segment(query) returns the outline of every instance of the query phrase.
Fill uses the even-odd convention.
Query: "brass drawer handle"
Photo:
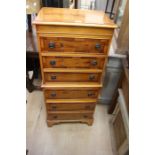
[[[55,60],[51,60],[50,63],[50,65],[54,66],[55,64],[56,66],[56,61]]]
[[[96,43],[95,47],[98,51],[101,47],[101,44],[100,43]]]
[[[88,97],[94,96],[94,93],[92,92],[88,92]]]
[[[91,65],[96,66],[97,65],[97,61],[96,60],[92,60],[91,63]]]
[[[58,108],[56,106],[52,106],[52,109],[56,110],[54,109]]]
[[[88,116],[86,115],[84,115],[84,118],[88,118]]]
[[[56,80],[56,76],[54,74],[52,77],[51,75],[51,80]]]
[[[90,76],[89,74],[89,80],[94,80],[95,79],[95,75],[91,74]]]
[[[88,104],[86,107],[85,105],[85,109],[90,109],[90,106]]]
[[[65,47],[64,46],[61,42],[60,45],[61,47]]]
[[[53,49],[54,47],[55,49],[55,43],[54,42],[50,42],[49,44],[49,48]]]
[[[59,117],[55,115],[55,116],[52,117],[55,119],[57,119]]]
[[[56,97],[56,92],[52,92],[51,95],[51,97]]]

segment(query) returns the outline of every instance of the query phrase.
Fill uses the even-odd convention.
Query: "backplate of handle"
[[[83,116],[84,118],[88,118],[88,116],[86,115]]]
[[[90,97],[94,95],[94,93],[92,92],[88,92],[88,97]]]
[[[54,42],[50,42],[48,45],[50,49],[51,47],[51,49],[55,48],[55,43]]]
[[[91,108],[88,104],[86,107],[85,105],[85,109],[90,109]]]
[[[99,50],[100,48],[101,50],[101,44],[100,43],[96,43],[95,48]]]
[[[95,79],[95,75],[91,74],[89,76],[89,80],[94,80]]]
[[[55,119],[57,119],[59,117],[55,115],[55,116],[52,117]]]
[[[55,60],[51,60],[50,63],[50,65],[54,66],[55,64],[56,66],[56,61]]]
[[[56,97],[56,92],[52,92],[51,95],[51,97]]]
[[[51,80],[55,80],[56,79],[56,75],[52,75],[51,78]]]
[[[97,60],[92,60],[91,63],[91,65],[96,66],[97,64]]]
[[[52,106],[52,109],[56,109],[57,107],[56,106]]]

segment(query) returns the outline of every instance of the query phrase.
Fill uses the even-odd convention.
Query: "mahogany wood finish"
[[[107,59],[108,52],[111,40],[113,35],[114,29],[117,27],[103,12],[99,11],[73,9],[51,8],[42,8],[39,13],[37,17],[33,23],[36,29],[38,42],[39,54],[41,67],[42,79],[42,86],[44,93],[47,115],[47,124],[49,127],[55,124],[66,122],[77,122],[86,123],[91,126],[93,122],[93,115],[97,101],[100,89],[103,85],[102,80],[105,70],[105,66]]]

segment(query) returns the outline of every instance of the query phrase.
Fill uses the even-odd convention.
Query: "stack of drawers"
[[[65,122],[79,122],[86,123],[91,126],[93,122],[93,116],[99,93],[99,91],[102,86],[102,80],[104,72],[104,67],[106,62],[109,46],[113,34],[114,28],[117,26],[110,20],[101,12],[84,10],[65,9],[55,8],[42,8],[39,13],[37,17],[33,23],[36,27],[40,59],[42,78],[42,86],[44,93],[47,115],[47,121],[48,127],[58,123]],[[91,18],[96,17],[96,21]]]

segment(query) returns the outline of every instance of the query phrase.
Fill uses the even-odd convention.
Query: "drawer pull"
[[[65,47],[64,46],[61,42],[60,45],[61,47]]]
[[[54,42],[50,42],[49,44],[49,48],[53,49],[54,47],[55,49],[55,43]]]
[[[56,106],[52,106],[52,109],[56,109],[57,107]]]
[[[55,80],[56,78],[56,76],[54,74],[52,77],[51,75],[51,80]]]
[[[88,116],[86,115],[84,115],[84,118],[88,118]]]
[[[50,63],[52,66],[56,65],[56,61],[55,60],[51,60]]]
[[[91,65],[96,66],[97,65],[97,61],[96,60],[92,60],[91,63]]]
[[[90,106],[85,106],[85,109],[90,109]]]
[[[91,75],[93,74],[89,75],[89,80],[94,80],[95,79],[95,75]]]
[[[88,97],[90,97],[94,95],[94,93],[90,92],[88,92]]]
[[[51,95],[51,97],[56,97],[56,93],[54,92],[52,92]]]
[[[55,115],[55,116],[52,117],[55,119],[57,119],[59,117]]]
[[[95,48],[98,50],[101,48],[101,44],[97,43],[96,42]]]

